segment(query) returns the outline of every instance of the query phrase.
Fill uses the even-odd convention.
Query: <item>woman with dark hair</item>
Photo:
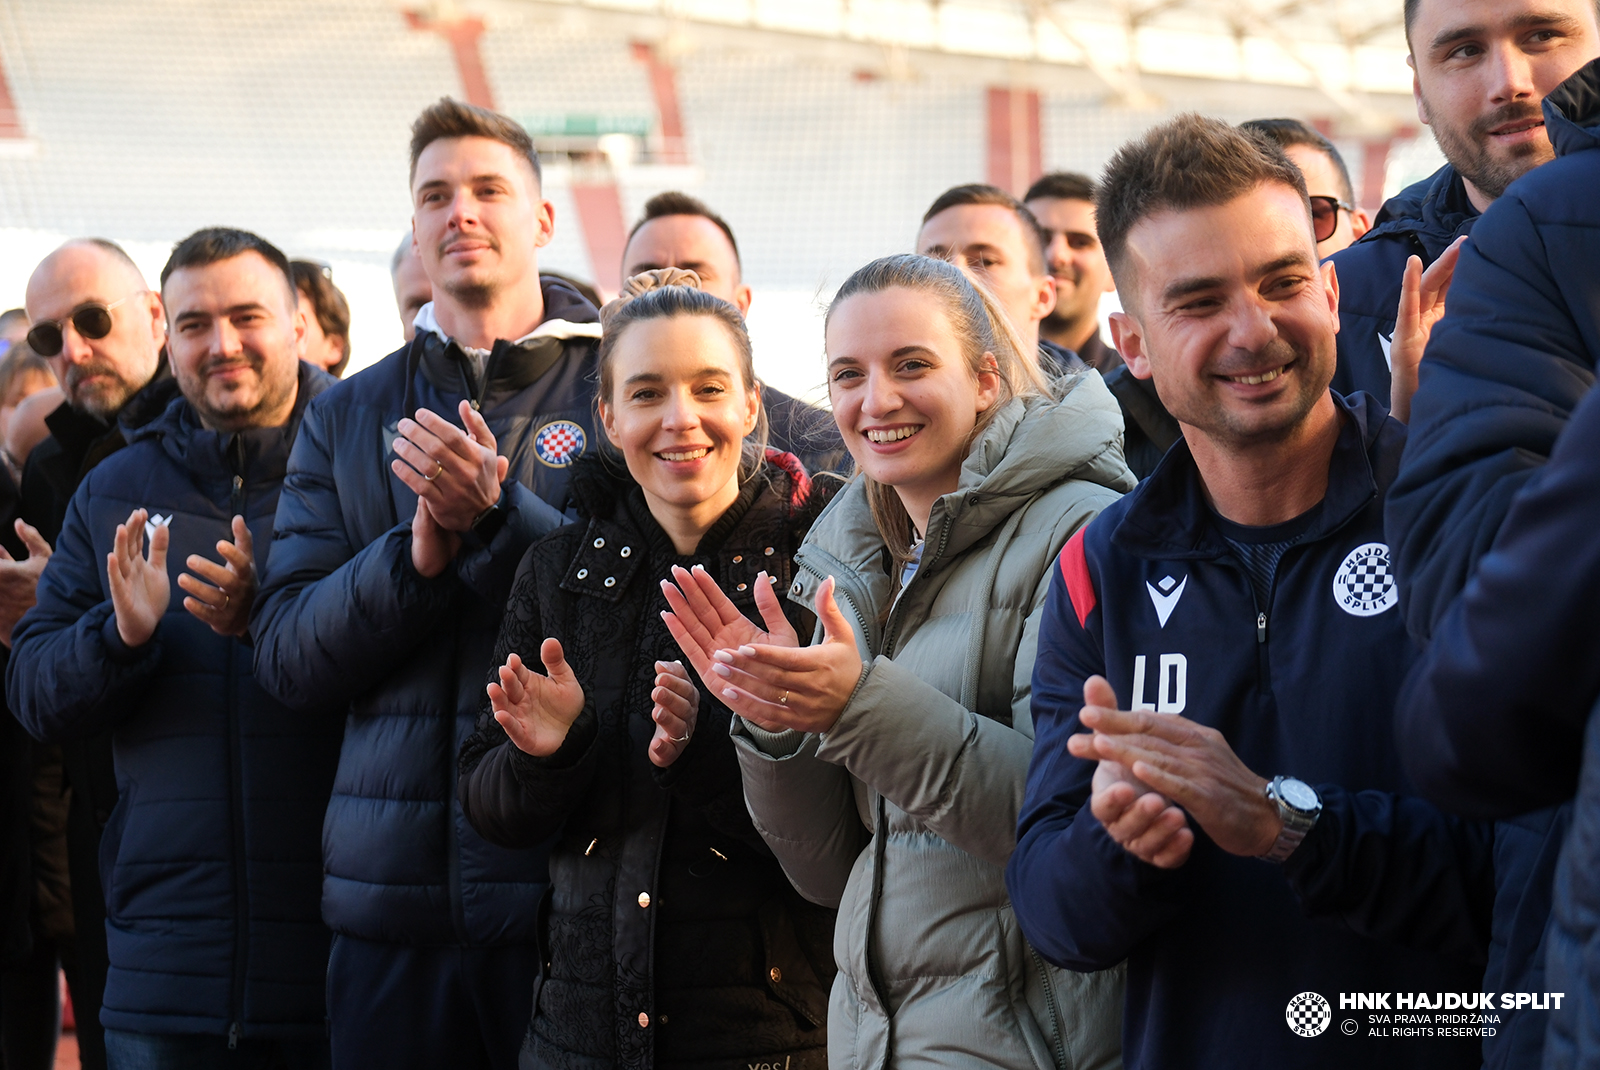
[[[290,262],[299,298],[299,309],[306,319],[306,349],[303,359],[337,377],[342,377],[351,357],[350,327],[351,317],[346,298],[333,282],[330,267],[313,261],[294,260]]]
[[[664,622],[662,584],[674,566],[707,569],[750,611],[762,585],[790,582],[792,555],[824,500],[793,457],[765,450],[760,400],[744,323],[734,307],[697,289],[694,273],[668,269],[630,278],[624,296],[603,309],[597,410],[612,452],[576,461],[570,488],[580,518],[529,549],[513,583],[479,727],[461,751],[460,799],[470,822],[487,840],[507,847],[529,847],[555,836],[532,1019],[523,1050],[524,1067],[823,1068],[826,1064],[826,1013],[833,912],[807,903],[792,890],[746,812],[726,707],[691,683]],[[809,632],[810,614],[794,606],[794,624]]]
[[[759,594],[760,628],[705,570],[675,570],[669,624],[708,693],[732,708],[747,801],[757,826],[798,889],[812,902],[840,908],[828,1038],[832,1066],[1107,1070],[1120,1065],[1121,972],[1079,975],[1048,966],[1022,938],[1004,883],[1032,748],[1031,679],[1038,629],[1054,564],[1068,538],[1135,483],[1123,460],[1120,413],[1097,372],[1077,373],[1047,383],[992,296],[947,262],[904,254],[880,259],[852,274],[833,299],[825,327],[830,393],[835,419],[859,473],[816,522],[797,555],[786,606],[770,591]],[[816,606],[820,624],[813,644],[802,647],[791,621],[794,605]]]

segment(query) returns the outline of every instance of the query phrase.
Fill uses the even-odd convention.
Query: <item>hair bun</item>
[[[659,288],[673,286],[701,289],[701,280],[697,273],[691,270],[669,267],[641,272],[625,279],[618,297],[606,303],[599,312],[603,331],[614,315],[634,299]]]

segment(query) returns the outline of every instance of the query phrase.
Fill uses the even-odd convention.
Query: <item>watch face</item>
[[[1320,806],[1320,799],[1314,789],[1299,779],[1286,778],[1279,783],[1278,792],[1283,801],[1295,810],[1309,812],[1317,810]]]

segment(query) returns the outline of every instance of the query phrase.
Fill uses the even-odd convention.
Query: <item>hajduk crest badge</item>
[[[586,434],[582,427],[569,420],[556,420],[543,425],[535,435],[534,444],[536,455],[541,462],[552,467],[565,467],[584,452],[586,445]]]

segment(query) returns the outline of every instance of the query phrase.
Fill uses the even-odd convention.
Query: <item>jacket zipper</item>
[[[1028,943],[1029,954],[1039,973],[1051,1022],[1055,1064],[1061,1070],[1067,1070],[1067,1061],[1059,1009],[1046,965],[1036,950]]]
[[[228,1031],[228,1048],[235,1051],[243,1035],[243,1001],[247,972],[248,938],[250,910],[242,795],[242,744],[239,731],[235,669],[237,653],[235,639],[226,638],[227,731],[230,755],[230,805],[234,847],[234,874],[237,908],[232,1001],[232,1019]],[[230,533],[232,516],[242,516],[244,509],[244,482],[236,467],[232,481],[229,523]],[[242,443],[236,434],[230,451],[236,466],[241,459]]]

